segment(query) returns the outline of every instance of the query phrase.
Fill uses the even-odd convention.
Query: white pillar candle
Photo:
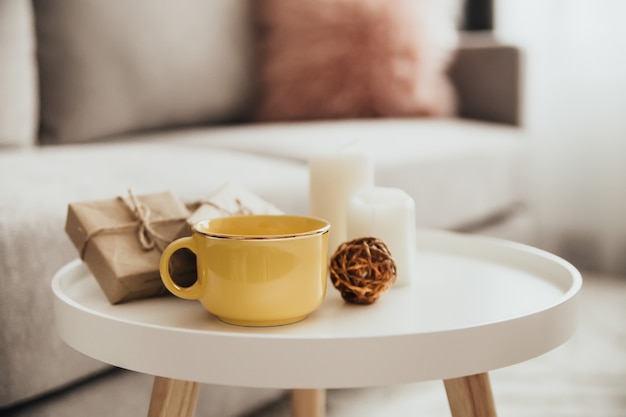
[[[362,237],[376,237],[385,242],[395,261],[397,269],[396,286],[409,285],[413,280],[416,273],[416,235],[415,204],[413,199],[404,191],[396,188],[378,187],[370,187],[356,192],[349,201],[347,212],[347,235],[349,240]]]
[[[347,232],[346,213],[348,201],[354,192],[362,188],[374,186],[374,165],[371,156],[366,153],[360,153],[348,151],[338,151],[331,154],[321,154],[312,156],[309,161],[310,181],[310,215],[325,219],[332,225],[329,234],[329,256],[332,256],[340,244],[346,241]]]

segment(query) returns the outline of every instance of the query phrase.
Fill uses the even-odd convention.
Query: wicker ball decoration
[[[380,239],[373,237],[362,237],[341,244],[332,257],[329,268],[332,282],[335,288],[339,290],[343,299],[348,302],[359,304],[372,304],[395,282],[397,274],[395,262],[386,244]]]

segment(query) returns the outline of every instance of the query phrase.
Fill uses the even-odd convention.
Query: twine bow
[[[125,207],[129,209],[136,221],[111,227],[100,228],[92,231],[85,237],[79,251],[81,259],[85,259],[85,255],[88,243],[93,238],[99,235],[118,233],[128,231],[137,230],[137,237],[143,251],[149,251],[155,248],[162,252],[170,241],[168,238],[160,234],[154,229],[153,224],[165,224],[183,221],[185,218],[176,218],[161,220],[155,222],[150,219],[151,215],[150,208],[144,204],[140,202],[133,192],[129,188],[128,193],[128,199],[118,196],[118,200],[123,203]]]
[[[143,250],[145,251],[149,251],[157,247],[162,253],[169,241],[168,238],[158,233],[152,226],[150,217],[151,213],[150,208],[139,201],[130,188],[128,191],[128,200],[122,197],[118,197],[127,207],[138,221],[138,225],[137,236]]]

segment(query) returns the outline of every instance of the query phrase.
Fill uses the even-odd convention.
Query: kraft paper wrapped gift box
[[[129,196],[100,201],[82,202],[69,204],[66,224],[66,231],[81,257],[91,271],[110,303],[115,304],[135,299],[164,295],[168,293],[160,280],[159,265],[162,250],[177,236],[186,223],[189,212],[184,204],[170,192],[166,192],[136,196],[129,192]],[[180,271],[188,266],[177,266]],[[195,263],[187,267],[194,268]]]
[[[200,221],[221,217],[237,215],[264,214],[283,214],[285,213],[273,205],[247,189],[235,183],[229,182],[220,187],[207,201],[195,202],[195,208],[187,220],[185,225],[180,232],[179,237],[191,235],[193,226]]]

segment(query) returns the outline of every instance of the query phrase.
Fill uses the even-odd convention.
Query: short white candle
[[[413,199],[404,191],[396,188],[378,187],[370,187],[356,192],[349,201],[347,214],[348,234],[348,240],[363,237],[375,237],[383,240],[389,249],[395,261],[397,269],[397,278],[394,286],[409,285],[413,280],[416,273],[416,235],[415,204]]]
[[[313,155],[309,160],[310,180],[310,215],[325,219],[332,225],[329,234],[329,256],[332,256],[340,244],[346,241],[347,237],[346,212],[349,198],[359,189],[374,186],[374,165],[371,156],[366,153],[342,150],[332,153]]]

